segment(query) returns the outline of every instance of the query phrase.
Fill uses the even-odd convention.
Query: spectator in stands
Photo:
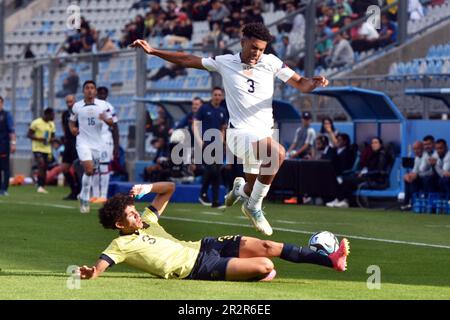
[[[413,145],[413,150],[415,155],[414,162],[414,166],[412,169],[412,171],[404,175],[403,179],[405,183],[405,195],[404,202],[400,210],[410,210],[412,206],[411,205],[411,199],[413,194],[422,190],[423,190],[423,185],[421,177],[420,167],[423,160],[424,150],[424,146],[422,141],[416,141]]]
[[[433,136],[429,135],[424,137],[423,141],[425,153],[424,154],[421,165],[419,169],[423,178],[423,184],[424,192],[437,192],[438,188],[438,177],[434,169],[433,170],[439,156],[435,149],[435,140]]]
[[[144,23],[145,30],[144,33],[145,38],[149,37],[152,32],[153,27],[156,22],[156,18],[155,15],[150,12],[147,12],[145,16]]]
[[[327,137],[329,142],[330,147],[336,147],[337,145],[337,137],[338,133],[339,133],[337,129],[335,129],[333,121],[329,116],[325,116],[322,120],[322,126],[321,124],[320,134]]]
[[[147,131],[152,133],[155,137],[162,138],[167,142],[169,135],[170,128],[172,127],[171,122],[163,106],[162,105],[158,105],[157,111],[158,115],[156,119],[154,120],[150,118],[150,122],[147,127]]]
[[[338,194],[335,200],[326,204],[328,207],[347,208],[349,207],[349,199],[351,198],[353,191],[359,187],[362,187],[372,189],[385,189],[388,185],[388,170],[389,160],[384,148],[382,140],[377,137],[372,139],[370,148],[372,152],[370,157],[368,160],[367,165],[354,175],[342,177],[340,186],[337,188]]]
[[[144,169],[144,173],[143,175],[144,181],[156,182],[161,181],[167,181],[170,176],[170,172],[168,172],[167,167],[168,163],[169,151],[167,145],[167,140],[162,137],[155,137],[151,142],[152,147],[157,150],[154,159],[154,164],[148,166]]]
[[[398,7],[396,4],[388,9],[388,13],[387,14],[390,21],[397,21],[397,17]],[[386,0],[386,5],[390,5],[397,1],[398,0]]]
[[[230,11],[229,10],[226,6],[221,0],[213,0],[212,5],[212,9],[209,11],[207,20],[209,21],[210,25],[210,30],[212,30],[212,26],[214,22],[218,22],[222,25],[225,18],[230,15]]]
[[[193,21],[203,21],[207,20],[209,12],[213,9],[212,8],[210,1],[206,0],[203,0],[199,1],[194,1],[192,13],[192,17]]]
[[[337,134],[337,151],[336,149],[337,156],[336,161],[335,168],[337,168],[336,175],[339,176],[350,174],[355,164],[356,156],[356,151],[352,147],[350,143],[350,138],[348,134],[342,133]]]
[[[316,65],[325,67],[326,65],[326,61],[327,57],[331,54],[331,52],[333,45],[333,41],[329,38],[326,39],[316,44],[315,51],[315,57]],[[329,29],[326,24],[326,21],[323,19],[319,19],[317,30],[319,35],[318,37],[319,39],[327,36],[328,34],[327,28],[328,29]]]
[[[435,170],[439,178],[439,191],[447,195],[450,195],[450,152],[448,148],[446,140],[442,139],[438,139],[436,142],[436,149],[438,156],[439,156],[435,166]]]
[[[10,154],[15,153],[16,149],[16,138],[13,118],[10,112],[4,110],[4,99],[0,95],[0,196],[8,196],[8,191],[10,175]]]
[[[38,186],[37,193],[49,193],[44,188],[46,180],[47,167],[52,153],[52,143],[55,139],[55,125],[53,121],[54,119],[54,111],[51,107],[44,110],[44,116],[39,118],[31,122],[27,135],[32,141],[32,150],[38,169],[38,179],[37,184]]]
[[[90,30],[91,28],[89,22],[85,19],[86,18],[82,16],[80,19],[81,21],[80,25],[80,29],[85,29]]]
[[[310,127],[312,119],[310,112],[302,112],[302,126],[296,130],[293,142],[288,149],[286,153],[290,159],[294,159],[309,158],[311,157],[312,150],[316,136],[316,133],[314,129]]]
[[[138,39],[138,34],[137,27],[136,23],[132,22],[126,25],[124,30],[122,30],[123,36],[122,35],[122,40],[120,42],[120,47],[122,48],[126,48],[132,43],[136,40]]]
[[[56,95],[56,97],[61,98],[65,98],[67,95],[76,94],[78,90],[79,84],[79,77],[75,70],[76,69],[70,68],[69,73],[67,77],[63,82],[63,86],[62,91],[59,91]]]
[[[62,52],[64,52],[68,54],[79,53],[82,51],[81,35],[79,31],[72,32],[72,30],[67,36],[65,41],[64,43],[59,49],[56,54],[57,55],[58,55]]]
[[[355,51],[359,52],[366,51],[373,48],[375,44],[375,41],[379,38],[379,34],[373,25],[367,20],[362,23],[362,24],[358,30],[358,37],[352,41],[352,46]]]
[[[334,43],[331,53],[326,59],[326,64],[328,68],[338,68],[350,65],[354,63],[354,52],[352,47],[349,41],[344,38],[343,34],[339,32],[335,34]]]
[[[300,45],[291,43],[290,40],[289,36],[286,35],[282,37],[282,42],[281,51],[279,54],[280,59],[290,67],[295,68],[299,60],[302,47]]]
[[[180,9],[177,4],[174,0],[168,0],[166,3],[167,20],[175,20],[178,18],[180,11]]]
[[[412,21],[416,21],[422,19],[424,16],[424,12],[423,7],[420,1],[418,0],[408,0],[408,7],[409,19]]]
[[[297,9],[296,5],[294,1],[290,1],[286,3],[286,7],[285,12],[286,16],[290,16],[282,21],[282,23],[278,24],[277,27],[279,33],[289,33],[291,32],[296,15],[294,13]]]
[[[188,17],[186,13],[180,13],[176,19],[170,23],[169,32],[170,33],[166,38],[167,44],[172,45],[176,43],[182,44],[186,44],[192,39],[193,27],[191,22]]]
[[[29,43],[25,46],[24,53],[24,58],[27,59],[31,59],[35,58],[35,55],[31,49],[31,43]]]
[[[203,165],[204,171],[199,198],[200,203],[206,206],[210,206],[214,208],[219,208],[220,206],[219,200],[220,174],[223,159],[217,159],[217,156],[213,150],[207,153],[205,151],[209,144],[216,142],[214,141],[208,141],[207,139],[203,139],[208,130],[219,130],[222,134],[221,142],[224,143],[225,130],[228,124],[227,111],[222,106],[224,99],[224,93],[223,89],[219,87],[215,87],[212,92],[212,97],[210,102],[202,105],[201,107],[195,115],[194,122],[192,128],[196,143],[202,147],[203,155]],[[208,191],[210,184],[212,188],[212,201],[210,202],[208,195]]]
[[[358,35],[359,31],[359,28],[355,26],[345,31],[343,31],[343,36],[346,40],[351,41],[356,39],[360,36]],[[357,15],[355,19],[355,15],[350,16],[344,17],[344,27],[345,27],[353,23],[354,20],[357,19]]]
[[[384,47],[395,42],[396,42],[397,34],[397,26],[395,22],[390,21],[387,14],[383,14],[381,17],[381,28],[379,31],[379,37],[375,42],[374,47],[377,48]]]
[[[340,10],[341,6],[344,10],[344,15],[346,16],[350,16],[353,12],[353,11],[350,4],[349,5],[349,1],[345,0],[337,0],[335,1],[338,9],[338,13],[342,16],[342,12]]]
[[[166,14],[166,11],[162,9],[161,4],[160,6],[160,1],[150,1],[150,13],[156,16],[159,16],[161,14]]]
[[[241,12],[239,11],[233,11],[230,16],[225,18],[224,20],[223,29],[226,34],[231,38],[239,38],[242,25],[241,22]]]
[[[219,48],[221,45],[221,43],[225,44],[228,42],[229,38],[223,31],[219,23],[215,22],[213,25],[213,30],[206,35],[203,39],[203,49],[214,48]]]
[[[264,18],[263,18],[261,9],[252,7],[251,7],[243,12],[243,17],[244,25],[250,23],[260,23],[264,24]]]
[[[177,65],[169,63],[167,63],[160,68],[159,68],[157,72],[149,78],[152,81],[157,81],[162,78],[166,76],[168,76],[172,79],[182,75],[187,75],[186,69],[184,67]]]
[[[336,8],[336,10],[332,19],[332,28],[342,28],[344,24],[344,21],[345,17],[349,16],[351,13],[350,14],[346,12],[344,5],[340,4],[338,4]]]
[[[95,41],[93,35],[93,30],[91,29],[81,28],[81,33],[80,38],[82,47],[81,51],[84,52],[91,52],[93,51],[93,47],[95,43]]]
[[[136,27],[136,33],[138,38],[140,39],[144,38],[145,34],[145,21],[143,16],[141,15],[136,15],[134,23],[135,23]]]
[[[118,50],[117,46],[116,45],[111,39],[109,36],[106,36],[99,41],[99,51],[102,52],[110,52]]]

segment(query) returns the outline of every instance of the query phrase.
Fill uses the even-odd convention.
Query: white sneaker
[[[261,210],[252,210],[248,208],[248,201],[245,201],[242,205],[241,209],[244,214],[245,215],[250,219],[257,230],[268,236],[272,235],[273,231],[270,225],[264,216],[264,212]]]
[[[80,200],[80,213],[89,213],[90,211],[90,209],[89,202],[87,201]]]
[[[236,177],[233,183],[233,187],[227,195],[226,194],[225,201],[225,205],[226,207],[230,207],[234,205],[241,197],[242,196],[237,195],[237,190],[242,186],[240,185],[245,184],[245,179],[241,177]]]
[[[39,193],[48,194],[48,191],[46,190],[41,186],[39,188],[38,186],[37,192]]]
[[[335,206],[339,201],[337,198],[332,201],[325,204],[327,205],[325,206],[330,207],[335,207]]]
[[[339,201],[337,202],[334,207],[339,208],[349,208],[349,204],[348,204],[347,200],[343,199],[345,200]]]

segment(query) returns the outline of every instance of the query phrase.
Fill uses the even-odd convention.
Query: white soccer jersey
[[[286,83],[295,73],[295,72],[284,64],[279,58],[271,54],[267,55],[263,54],[257,64],[253,66],[248,65],[242,62],[239,53],[234,55],[229,54],[225,55],[217,56],[213,58],[202,58],[202,65],[209,71],[216,71],[221,74],[223,81],[227,105],[230,117],[230,122],[236,129],[248,129],[268,132],[274,125],[272,107],[275,76]]]
[[[105,144],[102,133],[103,128],[108,126],[104,121],[99,119],[100,114],[105,112],[108,119],[113,118],[108,104],[104,101],[95,99],[94,104],[87,104],[82,100],[77,102],[72,109],[71,121],[78,121],[79,129],[79,133],[77,137],[77,146],[81,145],[97,150],[103,150]]]
[[[102,133],[103,139],[106,143],[111,144],[113,144],[113,138],[112,133],[109,127],[107,126],[103,126],[102,129]],[[118,118],[114,108],[109,102],[105,101],[104,101],[108,106],[114,123],[118,123]]]

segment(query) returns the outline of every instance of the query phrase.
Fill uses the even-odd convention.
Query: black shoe
[[[69,194],[69,195],[63,198],[63,200],[77,200],[77,196],[72,194]]]
[[[199,198],[200,199],[198,199],[201,204],[205,206],[211,206],[212,204],[209,200],[207,195],[206,194],[202,194]]]
[[[211,206],[211,208],[220,209],[224,209],[227,207],[224,205],[222,205],[218,203],[213,203]]]

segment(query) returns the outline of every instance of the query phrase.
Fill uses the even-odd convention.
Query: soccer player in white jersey
[[[278,58],[272,54],[266,55],[264,51],[267,45],[273,39],[268,30],[262,23],[249,23],[243,27],[242,51],[234,55],[230,54],[218,56],[211,58],[203,58],[183,52],[171,52],[153,48],[145,40],[137,40],[130,46],[136,48],[140,47],[148,54],[156,56],[175,64],[182,66],[219,72],[222,76],[230,121],[226,136],[228,147],[238,158],[242,159],[246,176],[246,181],[242,178],[236,178],[233,189],[228,194],[224,203],[228,206],[233,205],[238,199],[243,199],[242,211],[252,222],[256,229],[267,235],[272,235],[272,228],[265,218],[262,209],[262,201],[267,194],[274,178],[285,157],[285,149],[272,136],[274,127],[272,104],[275,77],[285,82],[304,93],[312,91],[317,87],[329,85],[325,77],[319,76],[309,79],[302,77],[288,67]]]
[[[76,142],[76,147],[79,158],[82,163],[84,169],[84,173],[82,179],[82,187],[80,195],[80,213],[86,213],[90,212],[89,199],[92,182],[92,178],[95,169],[97,169],[100,163],[106,161],[107,155],[102,137],[102,128],[105,126],[112,126],[113,122],[112,115],[106,102],[96,99],[97,91],[96,85],[94,81],[88,80],[83,85],[83,91],[84,99],[76,103],[72,109],[72,113],[69,124],[70,129],[73,135],[77,137]]]
[[[107,87],[97,87],[97,97],[98,99],[106,102],[110,110],[113,121],[113,125],[111,128],[107,126],[103,126],[102,131],[102,136],[105,146],[104,152],[107,153],[105,161],[99,164],[99,170],[94,173],[92,184],[92,197],[90,200],[91,203],[105,203],[107,199],[108,187],[109,187],[110,173],[109,166],[111,161],[118,156],[119,148],[119,142],[118,119],[114,108],[110,103],[106,101],[109,91]]]

